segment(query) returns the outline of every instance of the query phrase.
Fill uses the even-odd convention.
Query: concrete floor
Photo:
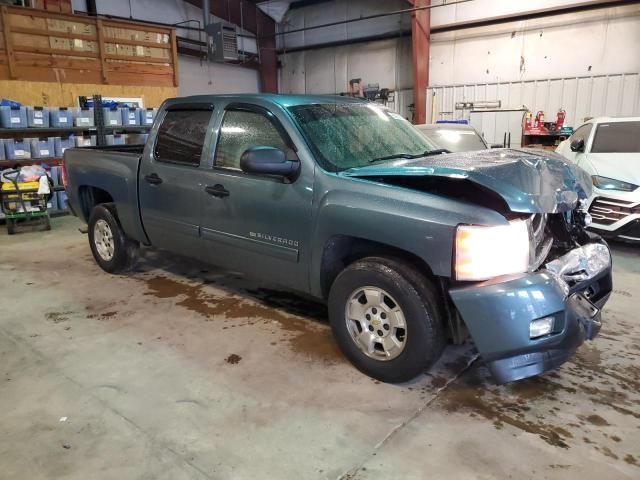
[[[270,479],[575,478],[586,479],[640,478],[640,326],[638,322],[640,249],[615,246],[615,291],[604,314],[605,324],[597,341],[582,347],[575,359],[556,372],[510,386],[496,387],[470,347],[449,347],[439,364],[428,374],[402,386],[381,384],[359,373],[340,356],[331,337],[323,306],[173,256],[148,250],[134,275],[110,276],[96,266],[75,218],[54,218],[52,232],[29,232],[10,237],[0,232],[0,479]]]

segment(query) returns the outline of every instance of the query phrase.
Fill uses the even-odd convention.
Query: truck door
[[[207,104],[183,104],[168,105],[154,138],[150,135],[139,173],[139,193],[140,207],[143,225],[152,245],[179,253],[191,256],[198,255],[201,244],[199,240],[200,196],[203,186],[201,159],[213,112],[212,106]]]
[[[206,186],[201,190],[203,209],[201,232],[205,253],[210,262],[227,268],[246,272],[254,276],[269,279],[278,284],[304,290],[308,287],[309,239],[311,228],[311,211],[314,164],[302,163],[299,176],[293,181],[271,176],[251,175],[240,170],[240,156],[249,148],[257,146],[269,146],[283,150],[290,159],[297,159],[296,148],[283,125],[271,111],[255,105],[231,104],[225,108],[219,129],[212,167],[202,176]]]

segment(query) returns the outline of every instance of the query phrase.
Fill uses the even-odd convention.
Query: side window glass
[[[156,161],[195,166],[199,165],[205,138],[212,112],[208,110],[168,110],[159,128],[154,153]]]
[[[288,147],[277,128],[264,114],[255,112],[236,110],[229,110],[225,114],[221,128],[216,154],[215,165],[219,167],[240,170],[240,157],[247,149],[257,146],[266,146],[275,147],[287,153]]]
[[[573,134],[571,140],[576,140],[580,139],[584,140],[585,144],[586,144],[588,138],[592,127],[592,124],[587,124],[578,128]]]

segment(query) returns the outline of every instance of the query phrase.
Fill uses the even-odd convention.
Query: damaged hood
[[[551,213],[567,211],[575,208],[579,200],[586,199],[591,195],[592,183],[588,174],[578,166],[567,161],[560,155],[549,151],[526,149],[491,149],[480,151],[438,155],[416,159],[391,161],[358,168],[353,168],[340,173],[344,176],[361,178],[407,176],[428,176],[470,181],[494,192],[502,198],[512,212],[535,213]]]

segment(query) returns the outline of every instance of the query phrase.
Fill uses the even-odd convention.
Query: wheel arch
[[[415,265],[426,277],[432,280],[437,280],[432,269],[426,261],[415,254],[395,246],[359,237],[347,235],[334,235],[328,239],[324,246],[320,267],[320,288],[323,299],[328,298],[331,285],[340,272],[349,265],[364,258],[372,256],[380,256],[400,259]]]
[[[81,214],[86,222],[88,222],[92,210],[96,205],[108,203],[114,204],[113,196],[107,191],[101,188],[87,185],[79,186],[78,194],[81,210]]]

